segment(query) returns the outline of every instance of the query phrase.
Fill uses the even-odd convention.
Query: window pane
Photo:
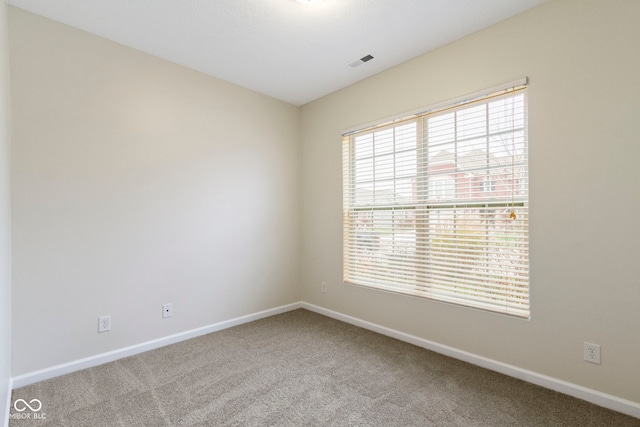
[[[355,163],[355,178],[356,182],[368,182],[373,181],[374,174],[373,167],[373,158],[358,160]]]
[[[393,128],[380,131],[374,133],[375,146],[374,144],[375,151],[374,155],[379,155],[388,153],[392,153],[394,149],[394,132]]]
[[[455,139],[455,113],[450,113],[430,118],[428,121],[428,133],[427,137],[429,144],[434,145],[440,144],[452,141]]]
[[[417,173],[417,153],[414,149],[413,151],[400,152],[396,154],[395,162],[396,170],[396,176],[399,177],[415,176]]]
[[[480,106],[463,109],[457,112],[457,140],[466,139],[484,135],[487,133],[486,124],[486,105],[478,105]]]
[[[417,139],[416,130],[417,126],[415,122],[414,122],[395,128],[396,136],[395,151],[414,150],[417,148]]]
[[[409,179],[400,179],[396,181],[396,188],[395,192],[396,198],[395,202],[399,204],[404,204],[411,203],[416,201],[416,185],[414,177]]]
[[[354,146],[355,158],[360,159],[364,157],[371,157],[373,154],[373,134],[367,134],[362,136],[357,136],[355,139]]]

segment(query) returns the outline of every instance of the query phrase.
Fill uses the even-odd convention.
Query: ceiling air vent
[[[347,65],[352,68],[355,68],[373,59],[374,57],[370,54],[363,57],[353,61]]]

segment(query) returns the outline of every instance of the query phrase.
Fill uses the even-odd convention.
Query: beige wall
[[[10,216],[9,156],[9,87],[8,44],[8,8],[5,2],[0,1],[0,423],[3,423],[6,418],[8,392],[9,380],[11,372],[11,293]]]
[[[298,241],[299,108],[198,73],[15,8],[10,8],[10,25],[13,126],[12,190],[13,200],[13,372],[14,376],[290,303],[300,301]],[[97,334],[97,317],[111,314],[112,332]],[[161,319],[161,304],[173,302],[174,317]]]
[[[640,207],[639,86],[633,82],[640,73],[638,54],[640,1],[553,0],[547,4],[319,100],[297,108],[19,10],[10,8],[12,92],[13,294],[13,376],[303,299],[317,305],[496,360],[640,403],[640,341],[638,337],[640,289],[635,271],[640,224],[635,217]],[[532,318],[528,321],[342,284],[340,131],[529,75],[531,206],[531,280]],[[8,296],[8,220],[6,191],[0,188],[0,292]],[[7,110],[0,107],[0,175],[7,175]],[[582,362],[582,341],[602,344],[602,366]],[[96,334],[98,315],[112,314],[113,331]],[[0,352],[0,394],[9,368],[8,355]],[[173,302],[174,318],[160,319],[160,304]],[[9,341],[8,320],[0,333],[3,344]],[[330,284],[327,294],[320,293],[320,281]],[[0,312],[7,320],[8,303],[2,302]],[[7,74],[4,58],[0,60],[0,76]],[[1,4],[0,23],[4,22],[6,5]],[[302,237],[298,232],[300,205]],[[4,100],[7,84],[0,84]],[[0,46],[7,36],[0,31]],[[302,271],[302,296],[298,281]]]
[[[640,324],[638,266],[640,234],[640,142],[640,98],[638,41],[640,37],[640,2],[633,0],[556,0],[321,99],[303,107],[302,191],[303,300],[320,306],[459,349],[640,403],[640,340],[637,335]],[[530,321],[349,285],[342,284],[341,171],[340,132],[346,129],[493,86],[529,75],[530,203],[530,247],[532,316]],[[602,364],[598,366],[583,361],[583,341],[602,344]],[[328,282],[328,293],[320,293],[320,281]]]

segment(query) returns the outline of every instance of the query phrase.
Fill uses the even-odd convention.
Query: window
[[[527,318],[529,313],[528,198],[526,84],[520,84],[466,101],[347,134],[343,138],[344,191],[343,218],[344,282],[418,296]]]
[[[492,176],[487,176],[484,178],[483,187],[483,191],[491,193],[495,191],[495,181],[494,181]]]

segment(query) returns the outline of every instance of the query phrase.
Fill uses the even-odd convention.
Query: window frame
[[[343,133],[343,143],[348,146],[343,152],[343,281],[351,284],[417,296],[425,298],[522,318],[530,319],[530,276],[528,246],[528,209],[529,205],[528,190],[528,116],[526,94],[527,78],[485,91],[448,101],[439,105],[377,124],[372,124]],[[511,188],[526,186],[526,195],[516,202],[514,197],[509,201],[480,200],[476,203],[469,200],[436,201],[428,200],[421,194],[419,200],[405,204],[390,204],[386,206],[355,206],[353,202],[356,198],[356,159],[354,138],[358,135],[365,135],[387,129],[396,129],[404,124],[415,123],[417,160],[416,179],[423,180],[423,184],[433,178],[423,158],[429,143],[424,135],[425,118],[434,117],[446,111],[462,111],[472,105],[486,105],[487,110],[491,99],[503,96],[515,96],[516,91],[524,93],[523,156],[525,178],[518,176],[518,181],[512,176]],[[506,302],[509,298],[505,297],[505,310],[496,308],[496,304],[484,305],[477,301],[467,303],[461,298],[446,292],[442,295],[421,289],[404,288],[397,283],[391,286],[383,280],[377,281],[373,276],[368,281],[354,280],[350,270],[351,260],[359,258],[351,252],[356,252],[357,229],[356,220],[350,217],[360,212],[371,213],[373,223],[376,212],[389,211],[392,221],[397,212],[409,218],[409,211],[414,210],[416,235],[415,239],[416,255],[421,248],[423,254],[412,257],[412,265],[418,272],[422,264],[426,270],[433,247],[423,241],[428,238],[428,222],[436,209],[449,209],[455,213],[458,205],[466,212],[472,209],[491,211],[496,209],[517,208],[525,212],[526,218],[524,236],[526,243],[526,307],[513,308]],[[488,178],[493,190],[498,186],[497,179],[486,174],[479,182],[479,193],[486,193],[486,184]],[[368,235],[370,243],[380,245],[380,236],[375,237],[375,233]],[[442,185],[446,186],[447,174],[442,174]],[[485,134],[488,145],[491,133]],[[398,272],[405,273],[404,266]],[[515,136],[515,127],[510,131]],[[418,193],[425,191],[421,186]],[[454,166],[458,168],[457,158]],[[374,187],[377,180],[373,177]],[[457,136],[454,144],[458,144]],[[393,182],[397,179],[394,174]]]

